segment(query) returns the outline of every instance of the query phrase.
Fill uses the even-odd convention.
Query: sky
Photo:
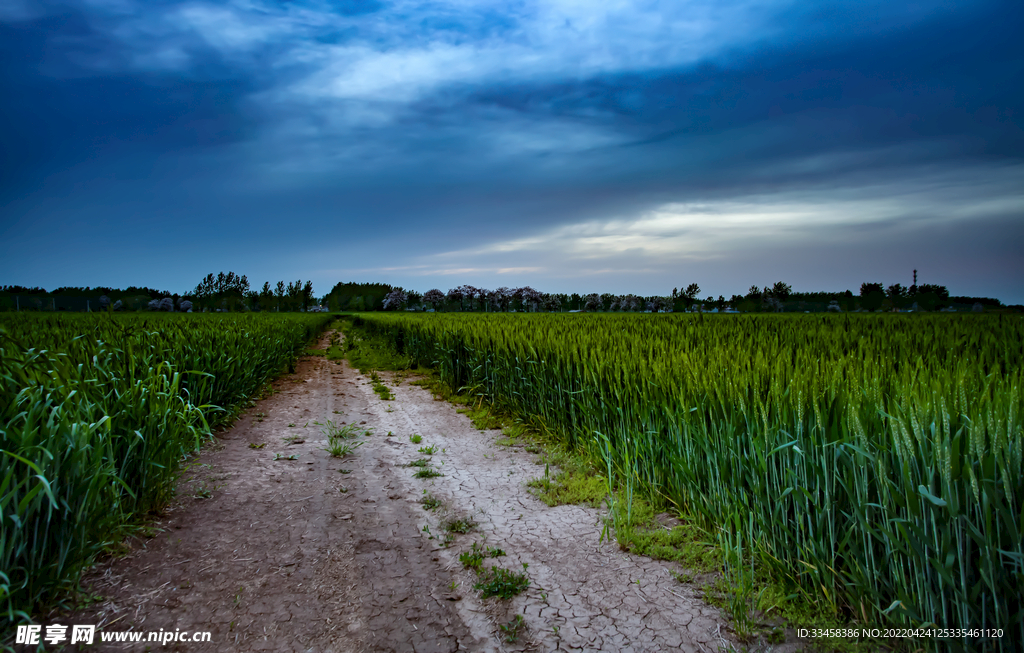
[[[30,286],[146,286],[186,293],[209,272],[234,271],[259,284],[311,279],[319,296],[339,282],[381,282],[416,290],[529,285],[546,292],[661,294],[698,282],[702,296],[730,295],[783,280],[799,292],[858,290],[861,283],[923,283],[945,284],[953,295],[996,297],[1007,303],[1024,303],[1024,6],[1021,2],[620,0],[517,2],[342,0],[328,1],[0,0],[0,283]]]

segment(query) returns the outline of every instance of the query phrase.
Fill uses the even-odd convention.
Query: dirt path
[[[210,630],[213,641],[152,647],[186,651],[555,651],[713,651],[728,643],[722,618],[670,575],[670,565],[622,553],[614,544],[600,543],[599,511],[576,506],[548,507],[530,495],[523,483],[543,472],[523,449],[496,445],[500,431],[479,431],[450,404],[435,401],[427,390],[406,384],[391,388],[396,399],[386,402],[375,396],[368,381],[346,365],[314,357],[300,362],[294,374],[274,382],[278,391],[250,410],[199,457],[180,482],[178,501],[157,526],[162,532],[138,545],[130,555],[101,566],[87,578],[91,590],[108,598],[62,623],[96,623],[111,631]],[[530,587],[512,600],[483,599],[472,588],[476,577],[457,558],[474,544],[503,549],[507,555],[486,562],[527,574]],[[328,455],[321,425],[329,419],[373,430],[353,455],[339,460]],[[442,519],[469,518],[476,526],[444,546]],[[416,479],[410,462],[424,457],[444,476]],[[513,643],[502,627],[521,614],[524,623]],[[442,501],[444,507],[428,512],[420,503],[426,492]],[[99,644],[89,650],[128,650],[128,644]],[[432,457],[417,450],[436,446]],[[421,444],[409,442],[413,433],[422,436]]]

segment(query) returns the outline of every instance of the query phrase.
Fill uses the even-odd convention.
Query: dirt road
[[[391,389],[396,398],[385,402],[374,394],[368,380],[346,365],[318,357],[301,360],[294,373],[273,383],[277,391],[246,413],[191,465],[181,481],[178,500],[158,524],[158,534],[138,544],[128,556],[102,564],[87,577],[91,590],[107,598],[63,623],[100,623],[106,631],[211,631],[211,643],[150,645],[152,650],[211,651],[610,651],[714,651],[727,644],[723,618],[672,577],[669,564],[625,554],[601,538],[600,511],[577,506],[548,507],[529,494],[523,483],[544,472],[523,448],[497,445],[500,431],[479,431],[450,404],[436,401],[427,390],[405,383]],[[474,573],[464,568],[458,557],[474,545],[502,549],[506,555],[485,562],[526,575],[531,585],[514,599],[480,598]],[[331,458],[322,429],[328,420],[373,431],[348,458]],[[98,644],[89,650],[143,650],[146,645]],[[428,494],[442,505],[428,512],[420,502]],[[466,532],[446,534],[444,522],[454,521]],[[415,472],[430,468],[444,475],[417,479]]]

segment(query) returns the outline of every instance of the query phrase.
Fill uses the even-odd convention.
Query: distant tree
[[[777,281],[773,286],[770,291],[771,296],[781,302],[784,302],[788,299],[792,292],[791,286],[781,281]]]
[[[647,310],[654,312],[661,312],[669,310],[672,306],[673,299],[669,297],[656,296],[647,302]]]
[[[423,294],[417,291],[413,290],[407,291],[408,299],[408,303],[409,307],[420,307],[422,310],[423,300]]]
[[[475,287],[471,285],[465,284],[459,287],[459,289],[466,301],[466,305],[468,306],[468,310],[473,311],[478,302],[476,302],[481,293],[481,289]]]
[[[427,291],[423,296],[423,301],[428,304],[436,311],[440,305],[444,302],[445,296],[440,290],[435,288]]]
[[[862,283],[860,290],[861,306],[870,311],[875,311],[881,307],[885,297],[882,283]]]
[[[273,297],[273,291],[270,286],[269,282],[265,282],[259,292],[258,300],[259,310],[266,311],[270,309]]]
[[[250,290],[249,281],[245,275],[237,275],[233,272],[220,272],[215,276],[211,273],[204,277],[190,294],[197,302],[206,307],[219,308],[223,307],[233,310],[244,308],[244,301]]]
[[[286,294],[286,289],[284,281],[278,281],[275,287],[276,310],[281,311],[282,307]]]
[[[909,297],[918,304],[920,310],[931,311],[944,306],[948,304],[949,294],[947,287],[933,284],[922,284],[916,287],[916,293]]]
[[[696,300],[701,290],[698,284],[691,282],[681,294],[687,310],[689,310],[692,305]]]
[[[886,287],[886,295],[890,301],[893,308],[897,309],[902,308],[908,295],[908,289],[900,284],[896,283]]]
[[[600,309],[601,305],[601,300],[600,295],[596,293],[591,294],[586,296],[584,303],[583,310],[588,311],[596,311]]]
[[[408,301],[408,294],[401,288],[396,288],[386,297],[383,303],[384,310],[400,310],[405,307]]]
[[[460,312],[464,310],[464,303],[465,297],[462,286],[453,288],[448,291],[447,296],[448,301],[454,303],[458,303]]]
[[[311,304],[313,303],[314,295],[313,285],[311,280],[309,280],[302,286],[302,300],[303,310],[308,310]]]
[[[519,298],[524,310],[533,311],[537,310],[538,306],[542,300],[544,294],[529,286],[525,286],[516,290],[514,295]]]
[[[514,289],[502,286],[493,291],[494,302],[497,309],[504,312],[508,311],[512,303],[516,293]]]

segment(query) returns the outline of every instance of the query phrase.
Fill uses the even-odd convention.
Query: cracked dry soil
[[[273,382],[276,391],[242,416],[194,461],[179,482],[178,499],[156,524],[156,536],[136,542],[127,556],[102,562],[86,576],[84,586],[105,599],[65,619],[64,623],[93,623],[108,631],[211,630],[212,642],[151,645],[153,650],[354,652],[359,651],[714,651],[733,644],[720,614],[672,577],[669,564],[621,552],[615,543],[601,542],[601,511],[579,506],[548,507],[530,494],[523,483],[544,472],[523,448],[497,445],[501,431],[479,431],[453,407],[419,386],[388,384],[396,398],[382,402],[367,380],[343,362],[304,357],[292,373]],[[475,544],[503,549],[506,555],[485,562],[527,574],[529,589],[510,600],[480,598],[474,574],[462,567],[457,556]],[[328,420],[373,430],[351,456],[340,459],[330,457],[322,425]],[[445,544],[443,520],[468,517],[476,526]],[[408,463],[424,458],[444,476],[417,479]],[[517,615],[524,616],[514,642],[505,628]],[[428,512],[420,502],[428,492],[443,504]],[[128,650],[129,644],[96,644],[88,650]],[[437,448],[429,457],[418,449],[430,446]],[[421,444],[409,442],[413,433],[422,436]],[[320,346],[326,347],[332,333],[325,333]]]

